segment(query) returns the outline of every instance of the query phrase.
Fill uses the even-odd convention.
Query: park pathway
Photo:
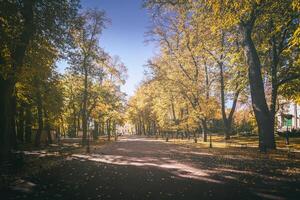
[[[74,154],[65,156],[59,164],[44,170],[33,176],[23,178],[32,184],[31,190],[25,191],[13,190],[5,194],[6,199],[82,199],[135,199],[139,200],[148,199],[153,199],[157,200],[166,199],[273,199],[297,199],[300,193],[299,186],[299,176],[290,177],[281,172],[287,169],[286,164],[280,162],[247,156],[242,152],[233,155],[224,149],[194,148],[182,145],[167,143],[162,140],[151,138],[132,136],[121,136],[119,141],[91,148],[91,154]],[[297,168],[299,163],[294,164],[287,167]]]

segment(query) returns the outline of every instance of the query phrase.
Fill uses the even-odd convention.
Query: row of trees
[[[299,2],[291,0],[274,1],[268,0],[235,2],[223,0],[211,1],[173,0],[158,1],[154,0],[147,0],[144,5],[153,13],[153,27],[149,34],[154,41],[160,46],[160,54],[148,62],[148,74],[147,78],[129,103],[129,116],[136,125],[138,131],[146,129],[153,130],[157,127],[161,130],[169,130],[202,131],[204,141],[207,140],[208,125],[221,118],[225,135],[225,139],[229,139],[232,129],[232,125],[237,104],[252,103],[252,108],[259,134],[259,145],[261,150],[272,149],[276,148],[274,135],[275,115],[278,108],[278,96],[282,95],[288,97],[299,98],[300,65],[299,42]]]
[[[101,32],[108,20],[105,17],[103,11],[93,10],[84,11],[80,9],[79,0],[48,1],[44,0],[28,0],[16,1],[12,0],[1,2],[0,7],[0,97],[0,149],[1,161],[9,158],[12,149],[21,143],[33,143],[39,147],[43,131],[47,133],[47,144],[52,142],[51,131],[55,130],[57,135],[63,134],[76,135],[81,130],[83,134],[83,144],[87,143],[88,129],[93,127],[93,135],[97,136],[105,130],[109,135],[116,125],[122,123],[124,108],[124,95],[120,90],[120,86],[124,83],[126,76],[126,68],[119,58],[110,56],[98,45]],[[58,74],[56,64],[61,60],[65,60],[69,67],[64,75]]]

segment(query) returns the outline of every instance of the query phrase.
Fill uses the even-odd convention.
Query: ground
[[[25,175],[21,173],[12,185],[1,190],[1,199],[73,199],[135,199],[139,200],[146,199],[238,199],[299,199],[300,193],[300,166],[299,157],[297,153],[292,157],[288,157],[285,151],[278,151],[265,154],[259,153],[256,148],[227,147],[223,148],[215,147],[211,149],[206,146],[195,146],[191,143],[167,142],[159,139],[133,136],[119,137],[119,141],[93,146],[90,154],[85,154],[80,150],[69,152],[47,152],[36,151],[26,152],[26,159],[36,160],[32,166],[32,172]],[[36,162],[40,163],[38,168]]]

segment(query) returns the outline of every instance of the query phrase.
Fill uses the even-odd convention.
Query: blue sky
[[[154,45],[149,44],[145,44],[145,34],[148,30],[150,23],[149,16],[146,10],[142,8],[142,0],[82,0],[82,4],[84,8],[97,8],[105,11],[107,18],[109,18],[111,22],[103,32],[99,45],[112,55],[118,55],[121,59],[128,69],[128,78],[125,85],[122,87],[122,91],[126,92],[129,96],[133,95],[135,89],[138,84],[143,78],[144,66],[147,60],[153,56],[155,50]],[[59,63],[59,71],[63,71],[65,67],[65,63]]]

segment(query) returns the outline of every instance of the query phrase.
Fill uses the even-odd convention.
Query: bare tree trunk
[[[13,93],[13,82],[12,84],[10,80],[4,80],[2,76],[0,76],[0,91],[1,95],[0,102],[0,156],[1,154],[0,160],[5,160],[9,159],[11,146],[10,137],[11,124],[12,114],[11,107],[12,109],[11,103],[11,99],[10,99]]]
[[[139,124],[138,128],[139,130],[138,131],[138,135],[142,135],[142,121],[140,116],[139,119]]]
[[[234,97],[232,106],[230,112],[229,116],[227,118],[226,109],[225,90],[224,70],[223,55],[224,54],[222,54],[219,62],[218,62],[220,73],[219,72],[220,78],[220,83],[221,109],[223,122],[225,134],[225,140],[226,140],[230,139],[230,135],[232,127],[233,114],[234,114],[238,98],[240,91],[238,88],[238,85],[237,85]],[[223,49],[224,43],[224,35],[222,32],[221,45]]]
[[[268,149],[276,149],[274,133],[274,128],[268,106],[266,101],[263,81],[261,71],[261,64],[255,47],[251,37],[252,27],[253,29],[254,20],[252,20],[251,23],[241,25],[244,47],[245,56],[247,61],[251,96],[252,101],[252,105],[257,123],[259,131],[259,144],[260,150],[264,151]]]
[[[36,147],[40,146],[40,142],[41,136],[43,129],[43,110],[42,99],[41,94],[39,88],[37,88],[37,92],[36,96],[37,100],[37,110],[38,114],[37,112],[38,118],[38,129],[36,133],[35,140],[35,145]]]
[[[29,104],[26,104],[25,107],[25,139],[26,143],[31,143],[32,129],[32,115],[31,108]]]
[[[72,128],[74,132],[75,133],[73,133],[76,138],[77,134],[77,116],[75,107],[73,104],[73,128]]]
[[[76,137],[78,137],[81,126],[80,125],[80,118],[81,116],[80,115],[81,111],[78,112],[77,123],[77,128]]]
[[[82,117],[82,126],[83,132],[82,143],[84,147],[87,143],[87,100],[88,96],[87,92],[88,82],[87,84],[88,80],[87,80],[88,78],[87,69],[85,69],[84,80],[84,85],[83,100]]]
[[[107,129],[108,141],[110,141],[111,135],[111,123],[109,118],[106,123],[107,123],[106,126],[107,124]]]
[[[230,139],[229,124],[226,114],[225,96],[225,90],[224,77],[223,66],[223,62],[219,63],[220,77],[220,86],[221,106],[221,110],[223,122],[225,134],[225,140]]]
[[[20,106],[18,113],[18,125],[17,134],[17,138],[20,143],[23,143],[24,141],[24,106],[23,102]]]
[[[112,126],[114,138],[115,141],[117,141],[117,133],[116,130],[117,132],[116,127],[116,123],[117,122],[113,121]]]
[[[202,119],[201,121],[202,133],[203,138],[203,142],[207,142],[207,132],[208,132],[207,128],[207,124],[206,119]]]
[[[101,128],[102,132],[101,130],[102,133],[100,134],[104,135],[105,133],[105,122],[103,120],[102,125],[102,130]]]
[[[96,121],[94,121],[94,125],[93,136],[94,139],[97,139],[99,135],[99,123]]]
[[[157,128],[156,121],[153,121],[153,132],[155,136],[157,133]]]
[[[135,125],[135,133],[138,134],[138,126],[136,122]]]
[[[45,129],[47,133],[47,144],[52,144],[51,129],[49,118],[49,116],[46,110],[44,108],[45,123]]]
[[[144,119],[142,121],[142,135],[146,135],[146,131]]]
[[[272,90],[271,97],[270,112],[273,129],[274,131],[275,129],[275,122],[276,108],[277,98],[278,88],[278,84],[277,69],[279,61],[279,58],[276,45],[276,41],[274,36],[272,36],[271,43],[272,43],[271,60],[271,80]]]
[[[235,92],[233,101],[231,109],[227,119],[227,132],[230,133],[232,131],[232,127],[233,117],[236,107],[238,99],[240,92],[240,90],[236,88],[237,90]]]
[[[205,86],[206,95],[206,99],[208,100],[210,95],[209,92],[209,79],[208,68],[205,60],[204,64],[205,70],[205,84],[206,88]]]
[[[16,126],[16,100],[15,91],[11,99],[11,104],[12,108],[11,109],[12,113],[11,122],[11,128],[10,133],[11,147],[14,149],[18,148],[17,147],[17,137],[16,133],[17,135]]]

